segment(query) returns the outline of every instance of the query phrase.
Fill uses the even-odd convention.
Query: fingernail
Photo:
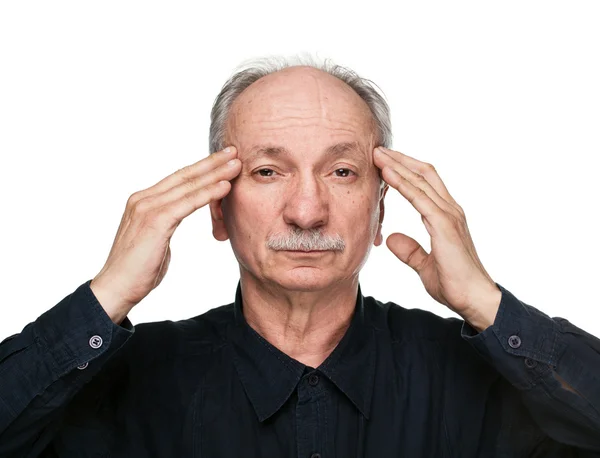
[[[223,151],[223,152],[228,153],[232,150],[231,149],[230,147],[226,147]]]

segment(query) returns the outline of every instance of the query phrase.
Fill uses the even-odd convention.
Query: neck
[[[265,284],[248,273],[241,271],[241,286],[243,315],[250,326],[267,341],[286,354],[306,365],[316,368],[327,358],[341,340],[349,326],[355,309],[358,286],[358,276],[338,282],[326,289],[315,291],[303,291],[287,290],[275,284]]]

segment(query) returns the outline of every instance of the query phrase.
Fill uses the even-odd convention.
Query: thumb
[[[404,234],[398,233],[392,233],[386,240],[386,244],[395,256],[399,258],[404,263],[419,273],[420,268],[426,259],[428,255],[421,245],[412,238]]]

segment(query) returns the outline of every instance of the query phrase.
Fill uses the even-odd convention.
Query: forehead
[[[281,144],[308,144],[317,147],[338,142],[358,141],[365,144],[369,143],[374,132],[374,120],[367,104],[351,87],[337,78],[322,71],[308,67],[293,67],[265,76],[246,88],[237,98],[232,105],[228,121],[227,136],[238,144],[241,150],[253,145],[266,143]]]
[[[322,152],[328,157],[335,159],[342,156],[351,157],[358,162],[361,166],[367,168],[369,165],[367,158],[369,153],[365,150],[365,145],[356,141],[351,142],[345,142],[333,144],[329,146]],[[258,160],[264,157],[275,158],[273,159],[282,158],[286,159],[294,156],[293,152],[282,146],[256,145],[245,152],[244,156],[244,160],[251,164],[254,160]]]

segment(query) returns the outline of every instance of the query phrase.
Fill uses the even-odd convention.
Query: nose
[[[328,223],[329,203],[329,191],[324,183],[311,173],[304,176],[299,176],[290,184],[290,188],[287,193],[287,197],[283,214],[284,220],[287,224],[295,225],[303,229],[311,229],[323,226]]]

